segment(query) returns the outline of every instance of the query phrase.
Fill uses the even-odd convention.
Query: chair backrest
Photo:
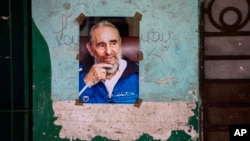
[[[138,51],[139,53],[139,38],[137,37],[122,37],[122,42],[121,46],[122,50],[122,56],[126,57],[135,62],[139,62]],[[81,64],[92,64],[94,61],[93,57],[90,55],[86,47],[86,43],[89,41],[89,37],[84,36],[80,36],[80,41],[79,56],[79,60]]]

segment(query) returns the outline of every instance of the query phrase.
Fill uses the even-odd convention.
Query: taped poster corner
[[[137,21],[141,21],[142,18],[142,14],[138,12],[136,12],[133,18],[137,20]]]
[[[142,60],[143,60],[143,52],[142,51],[138,51],[137,56],[139,61]]]
[[[134,104],[135,107],[139,108],[141,105],[143,101],[143,99],[139,98],[138,98]]]
[[[83,104],[83,102],[81,100],[77,99],[75,101],[75,105],[80,106],[84,105]]]
[[[79,25],[81,25],[86,17],[82,12],[75,20]]]

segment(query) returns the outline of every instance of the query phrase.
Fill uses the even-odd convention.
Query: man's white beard
[[[118,62],[120,61],[116,62],[118,63],[113,64],[111,68],[105,68],[107,73],[112,74],[116,72],[117,69],[118,71],[119,63]]]
[[[121,55],[119,55],[117,62],[114,64],[110,64],[113,66],[110,68],[105,68],[107,73],[109,74],[113,74],[114,73],[118,70],[119,64],[121,57]],[[100,63],[99,61],[98,63],[96,56],[95,58],[95,64]]]

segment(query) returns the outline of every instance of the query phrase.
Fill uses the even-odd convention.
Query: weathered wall
[[[34,91],[33,95],[34,111],[34,140],[54,139],[63,140],[62,138],[72,139],[89,140],[94,139],[99,136],[106,137],[115,140],[130,140],[150,138],[166,140],[174,140],[177,133],[184,136],[178,136],[181,140],[190,139],[196,140],[198,137],[198,114],[197,110],[199,105],[198,64],[198,52],[199,48],[198,43],[198,19],[199,1],[195,0],[177,0],[173,1],[159,0],[118,0],[114,1],[108,0],[98,0],[94,1],[90,0],[32,0],[33,36],[33,87]],[[74,101],[78,96],[78,62],[76,58],[79,46],[79,25],[75,20],[82,12],[87,16],[116,16],[133,17],[137,11],[142,14],[142,18],[140,22],[140,49],[143,53],[144,57],[140,62],[140,97],[143,101],[142,105],[138,108],[131,105],[88,105],[78,106],[74,105]]]

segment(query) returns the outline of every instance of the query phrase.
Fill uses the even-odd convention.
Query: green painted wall
[[[199,123],[198,119],[199,115],[198,111],[200,100],[199,101],[198,63],[199,39],[198,31],[199,9],[199,1],[195,0],[156,0],[118,0],[114,1],[108,0],[99,0],[95,1],[89,0],[75,0],[71,1],[63,0],[32,0],[32,29],[33,71],[33,102],[34,140],[70,140],[70,138],[59,137],[62,126],[55,125],[56,118],[53,103],[57,101],[75,100],[78,96],[78,62],[75,58],[79,47],[79,25],[75,20],[81,12],[88,16],[116,16],[133,17],[136,12],[142,13],[142,19],[140,22],[140,50],[144,53],[144,58],[140,63],[140,96],[144,102],[161,102],[169,104],[174,102],[189,103],[196,105],[195,109],[192,107],[188,108],[193,111],[193,116],[187,117],[188,122],[187,126],[191,126],[199,134]],[[167,140],[171,141],[178,140],[198,140],[198,137],[193,137],[181,129],[173,129],[170,136]],[[140,134],[137,140],[157,140],[150,133]],[[117,140],[99,135],[92,137],[92,140]],[[170,112],[178,112],[177,108]],[[71,140],[81,140],[78,137]],[[165,123],[169,125],[174,123]]]

